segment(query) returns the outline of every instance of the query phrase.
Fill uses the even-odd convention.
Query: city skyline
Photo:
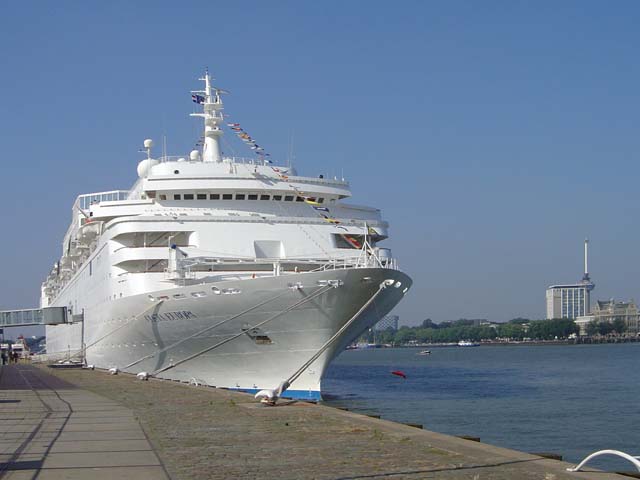
[[[281,164],[293,149],[295,166],[306,175],[345,176],[351,183],[354,203],[379,207],[391,225],[388,245],[415,285],[395,311],[403,325],[470,317],[504,321],[516,317],[545,318],[544,289],[553,284],[575,282],[582,269],[581,240],[590,237],[590,272],[599,285],[592,300],[636,298],[638,269],[635,239],[638,234],[633,195],[640,168],[637,141],[640,69],[636,57],[640,5],[622,1],[612,8],[596,2],[541,3],[533,5],[498,2],[407,3],[403,9],[376,2],[314,5],[283,2],[272,7],[249,1],[247,9],[226,5],[154,3],[154,9],[122,3],[64,8],[41,1],[7,5],[0,20],[3,56],[8,74],[0,78],[1,117],[5,156],[0,208],[5,224],[0,256],[3,265],[0,304],[4,309],[37,306],[40,284],[58,257],[74,199],[80,194],[131,187],[143,139],[150,137],[160,146],[166,133],[168,154],[185,154],[198,139],[198,124],[187,116],[193,108],[188,92],[207,65],[230,95],[225,97],[226,113],[244,123]],[[210,14],[216,17],[216,33],[207,30]],[[241,150],[227,135],[228,149]]]

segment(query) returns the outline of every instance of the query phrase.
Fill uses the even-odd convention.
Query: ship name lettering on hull
[[[173,312],[168,312],[157,314],[149,314],[144,316],[145,321],[152,322],[158,322],[180,320],[184,320],[198,317],[193,312],[189,311],[175,311]]]

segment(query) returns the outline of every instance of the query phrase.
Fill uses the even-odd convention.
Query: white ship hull
[[[322,376],[331,360],[359,335],[378,321],[396,305],[411,284],[409,277],[397,270],[382,268],[356,268],[331,270],[290,275],[200,284],[117,299],[84,312],[86,357],[88,363],[104,369],[115,367],[131,373],[145,372],[154,373],[159,377],[247,391],[275,388],[311,358],[378,290],[380,284],[386,280],[393,280],[326,351],[291,386],[284,395],[293,398],[320,399]],[[47,346],[49,354],[60,356],[79,351],[82,343],[82,325],[47,326]],[[286,310],[317,292],[318,296],[294,309]],[[258,330],[259,338],[249,328],[266,321]],[[215,289],[240,292],[233,294],[216,294]],[[339,287],[326,286],[327,280]],[[257,305],[255,310],[238,315]]]

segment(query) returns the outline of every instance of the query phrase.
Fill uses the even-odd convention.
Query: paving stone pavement
[[[112,400],[89,391],[77,388],[58,377],[49,375],[46,371],[24,364],[0,367],[0,479],[20,480],[27,479],[53,480],[64,479],[128,479],[145,480],[169,478],[157,455],[153,450],[132,410]]]
[[[72,461],[79,444],[77,434],[88,441],[80,452],[109,451],[117,445],[122,452],[119,462],[127,464],[139,456],[125,453],[145,451],[145,461],[151,461],[152,450],[144,450],[145,433],[172,479],[176,480],[250,478],[305,479],[421,479],[426,478],[484,480],[523,479],[551,480],[582,479],[606,480],[626,478],[617,475],[601,473],[570,473],[565,470],[569,464],[462,439],[319,405],[285,401],[274,407],[263,407],[246,394],[159,380],[141,381],[130,375],[113,376],[101,371],[73,370],[55,370],[52,374],[65,383],[72,384],[89,396],[79,397],[75,403],[85,408],[52,446],[49,456],[64,451],[67,455],[44,461],[48,465],[63,469],[66,461]],[[2,416],[7,419],[7,409],[16,408],[24,422],[38,422],[41,409],[32,401],[32,407],[3,405]],[[45,438],[29,444],[36,456],[50,439]],[[50,418],[54,434],[56,422],[64,421],[64,410],[58,417]],[[114,468],[112,478],[129,478]],[[83,430],[83,421],[92,423],[91,433]],[[63,398],[70,401],[74,394],[64,393]],[[113,430],[101,424],[117,425],[118,430]],[[138,475],[137,479],[162,478]],[[86,410],[96,405],[97,413]],[[143,429],[135,428],[136,419]],[[132,428],[123,428],[128,421]],[[11,435],[24,435],[17,431]],[[34,478],[15,476],[9,478]]]

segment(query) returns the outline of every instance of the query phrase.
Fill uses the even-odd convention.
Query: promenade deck
[[[138,480],[172,478],[177,480],[242,478],[325,479],[427,478],[485,480],[519,479],[554,480],[573,479],[612,480],[626,477],[604,473],[572,473],[565,471],[569,464],[319,405],[283,401],[275,407],[264,407],[245,394],[160,380],[140,381],[130,375],[112,376],[100,371],[76,370],[50,370],[24,365],[3,367],[0,376],[0,422],[3,432],[0,442],[0,479],[134,478]]]

